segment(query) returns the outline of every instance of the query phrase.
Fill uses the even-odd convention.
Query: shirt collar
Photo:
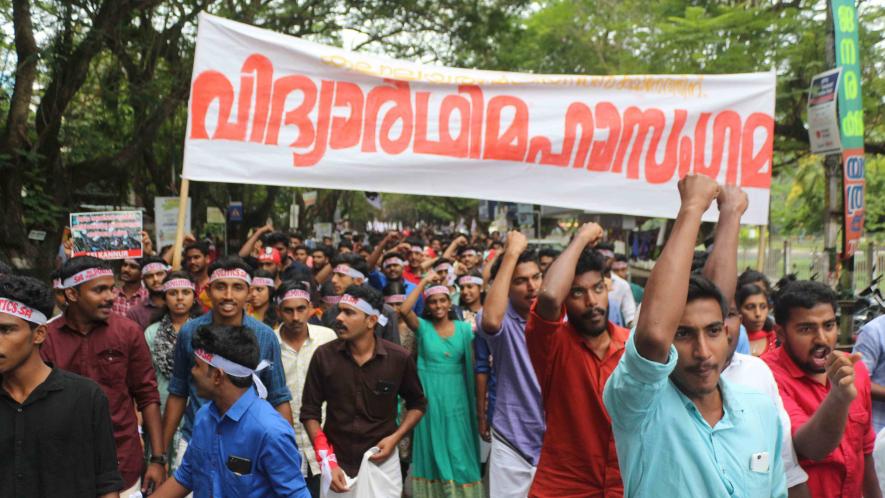
[[[223,416],[232,420],[235,422],[239,422],[242,417],[258,398],[257,394],[254,388],[250,387],[240,397],[225,413]],[[211,408],[217,420],[223,417],[219,415],[217,408],[213,402]]]
[[[506,316],[507,316],[516,321],[516,323],[521,325],[524,327],[527,321],[526,319],[519,315],[519,314],[515,309],[512,304],[508,300],[508,306],[506,312]]]
[[[713,428],[714,430],[727,429],[735,426],[737,422],[744,414],[744,409],[739,397],[737,397],[728,382],[720,375],[718,385],[721,393],[723,406],[723,415]],[[688,411],[697,413],[699,420],[704,420],[699,411],[690,398],[688,397],[671,381],[672,386]]]
[[[62,377],[57,368],[52,367],[50,373],[44,381],[44,382],[37,386],[24,402],[22,405],[26,405],[44,397],[50,392],[64,389],[64,382]],[[8,392],[3,389],[0,389],[0,397],[5,397],[12,399]],[[0,382],[2,382],[3,375],[0,375]]]

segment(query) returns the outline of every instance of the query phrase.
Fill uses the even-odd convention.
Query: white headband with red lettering
[[[216,354],[209,353],[202,349],[195,349],[194,355],[212,366],[221,370],[225,373],[234,377],[245,378],[251,376],[257,390],[260,398],[265,399],[267,396],[267,390],[257,374],[257,373],[271,365],[267,360],[262,360],[254,370],[234,362]]]
[[[397,265],[404,266],[405,264],[403,260],[401,258],[397,257],[391,257],[383,261],[383,268],[387,268],[389,266],[393,265]]]
[[[114,275],[113,271],[109,269],[97,268],[89,268],[73,275],[65,279],[62,283],[62,288],[71,288],[92,280],[103,277],[113,277]]]
[[[431,287],[430,287],[424,291],[424,297],[427,298],[434,295],[442,294],[449,295],[449,290],[447,286],[443,285],[436,285]]]
[[[286,292],[278,301],[280,303],[287,300],[292,299],[303,299],[309,302],[311,301],[311,297],[309,292],[301,289],[293,289]]]
[[[423,253],[423,248],[420,246],[414,245],[412,246],[411,247],[411,252],[416,252]]]
[[[403,303],[406,299],[407,296],[404,294],[395,294],[384,297],[384,302],[388,304],[392,304]]]
[[[328,304],[334,305],[339,303],[340,299],[341,299],[340,296],[334,295],[329,295],[331,296],[326,296],[322,297],[322,301]]]
[[[437,272],[444,271],[451,271],[453,267],[450,263],[442,263],[438,265],[433,269]]]
[[[458,281],[459,285],[473,284],[475,285],[482,286],[484,282],[482,278],[475,276],[467,275],[461,277]]]
[[[250,286],[252,280],[248,273],[244,270],[237,268],[232,269],[218,269],[213,272],[209,280],[209,284],[210,284],[220,279],[237,279],[245,282]]]
[[[461,256],[476,256],[477,254],[477,252],[476,251],[472,249],[467,249],[469,250],[464,250],[461,254]]]
[[[189,289],[195,292],[195,286],[193,282],[187,279],[183,278],[174,278],[164,283],[163,286],[162,291],[165,292],[176,289]]]
[[[345,264],[339,264],[333,269],[333,273],[339,273],[337,274],[347,275],[353,278],[365,279],[365,275],[361,272]]]
[[[142,268],[142,275],[145,275],[153,273],[162,272],[167,272],[172,268],[162,263],[154,262],[146,265]]]
[[[54,290],[64,289],[61,278],[57,278],[52,280],[52,286]]]
[[[39,325],[45,324],[48,320],[45,314],[18,301],[5,298],[0,298],[0,313],[8,314],[29,322]]]
[[[387,318],[365,300],[348,294],[343,294],[338,304],[345,304],[353,306],[359,310],[370,316],[375,316],[378,318],[378,322],[383,328],[387,323]]]
[[[255,277],[250,284],[253,286],[258,286],[275,287],[275,282],[273,279],[264,277]]]

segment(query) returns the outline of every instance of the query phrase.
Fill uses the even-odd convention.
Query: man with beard
[[[348,489],[347,478],[368,473],[383,473],[390,492],[374,495],[378,498],[400,497],[402,487],[400,465],[395,455],[398,442],[414,428],[423,415],[427,403],[411,352],[398,345],[379,338],[377,333],[383,300],[381,294],[371,287],[353,285],[343,291],[333,326],[339,338],[318,348],[311,360],[304,389],[300,419],[304,424],[322,467],[331,469],[331,490],[339,493]],[[397,427],[397,396],[404,398],[406,411]],[[379,450],[364,462],[364,455],[375,446]],[[325,422],[321,425],[324,402],[327,406]]]
[[[179,331],[174,350],[174,365],[168,388],[169,394],[163,420],[163,439],[168,446],[184,415],[185,421],[181,431],[181,447],[176,449],[177,454],[185,454],[187,444],[193,432],[195,414],[206,401],[197,395],[196,388],[191,372],[194,365],[194,355],[191,339],[199,328],[206,325],[242,326],[254,333],[259,346],[261,359],[272,365],[258,374],[267,389],[267,400],[291,424],[292,418],[290,406],[291,395],[285,383],[284,371],[280,362],[280,347],[272,328],[246,315],[244,311],[251,283],[252,269],[240,257],[232,256],[214,262],[209,268],[208,294],[212,304],[211,312],[189,321]]]
[[[761,357],[772,370],[792,426],[794,446],[801,466],[808,474],[808,486],[813,497],[877,497],[881,496],[872,456],[875,438],[872,426],[871,380],[859,353],[847,354],[835,350],[839,330],[837,318],[837,294],[825,284],[811,281],[798,281],[788,284],[778,295],[775,309],[776,329],[782,346]]]
[[[117,458],[107,398],[95,382],[44,363],[39,353],[46,337],[48,316],[53,308],[52,295],[45,285],[32,278],[0,274],[0,455],[0,497],[52,498],[61,496],[72,498],[116,498],[123,485],[117,466]]]
[[[186,246],[184,250],[184,262],[187,270],[193,278],[196,287],[195,292],[198,300],[201,304],[204,312],[209,310],[211,306],[211,302],[206,291],[209,279],[208,270],[209,261],[208,257],[209,253],[209,246],[204,242],[195,242]]]
[[[551,248],[545,248],[538,251],[539,265],[542,273],[546,273],[547,270],[554,260],[558,257],[560,253],[558,250]]]
[[[597,223],[587,223],[581,227],[569,245],[549,267],[527,320],[526,339],[529,354],[537,376],[546,415],[546,431],[535,478],[529,497],[607,497],[620,496],[623,489],[613,444],[611,426],[602,401],[602,389],[623,354],[628,331],[608,321],[608,292],[603,276],[605,269],[603,257],[587,247],[593,247],[603,236],[603,230]]]
[[[333,261],[333,265],[331,281],[336,295],[342,296],[347,288],[353,286],[362,286],[367,284],[367,276],[369,269],[365,259],[358,255],[351,253],[339,254]],[[399,345],[398,315],[393,309],[382,302],[382,306],[378,308],[382,313],[383,318],[375,329],[377,335],[382,338]],[[323,313],[323,325],[333,329],[339,313],[336,304]]]
[[[369,277],[369,281],[372,286],[382,292],[389,282],[402,282],[404,287],[404,293],[408,295],[416,285],[403,278],[403,272],[405,264],[400,253],[396,251],[388,251],[381,259],[381,272],[377,271],[373,271]],[[424,306],[424,299],[421,295],[415,307],[415,312],[419,314],[423,312]]]
[[[114,289],[113,313],[125,317],[129,310],[148,298],[149,294],[148,290],[143,286],[141,280],[142,276],[141,269],[141,265],[138,260],[126,258],[121,263],[119,278],[122,284]]]
[[[144,330],[151,324],[155,314],[165,305],[165,294],[163,290],[163,282],[170,268],[162,258],[154,256],[141,259],[141,274],[143,283],[149,294],[147,298],[137,305],[128,310],[126,317],[135,322]]]
[[[54,366],[91,379],[98,383],[108,398],[116,443],[118,466],[127,490],[120,494],[127,497],[140,489],[143,493],[164,481],[166,460],[162,435],[159,394],[150,351],[144,337],[143,330],[130,320],[112,313],[114,298],[114,275],[108,262],[92,257],[73,257],[64,264],[60,275],[68,304],[64,313],[49,323],[46,339],[41,349],[44,360]],[[144,456],[135,408],[140,411],[153,451],[149,465],[142,479]]]
[[[708,496],[787,497],[787,492],[781,455],[782,429],[774,403],[768,395],[721,378],[719,372],[727,361],[729,338],[725,323],[728,307],[724,296],[710,280],[701,276],[691,276],[693,253],[703,214],[719,194],[719,187],[712,178],[690,174],[678,182],[681,206],[668,241],[651,274],[637,327],[628,339],[620,362],[605,385],[603,399],[611,420],[626,497],[667,496]]]
[[[491,270],[492,285],[486,298],[483,309],[476,318],[479,334],[477,342],[478,352],[481,339],[486,342],[491,353],[495,375],[495,404],[492,419],[489,477],[490,495],[503,498],[525,498],[528,494],[539,460],[545,427],[540,388],[526,345],[526,320],[536,293],[541,285],[542,275],[534,252],[527,250],[528,242],[525,236],[517,231],[510,231],[503,255],[496,260]]]
[[[332,255],[332,251],[330,247],[325,245],[320,244],[320,245],[315,246],[311,252],[312,264],[313,262],[312,270],[315,275],[329,265]]]
[[[420,239],[410,238],[406,240],[409,248],[408,257],[408,264],[403,270],[403,278],[413,284],[417,284],[421,280],[424,270],[422,264],[425,258],[423,246]]]
[[[276,295],[277,316],[282,319],[282,324],[275,330],[281,346],[281,357],[287,385],[292,395],[290,405],[292,413],[296,415],[300,413],[305,382],[309,365],[314,354],[319,347],[338,338],[334,331],[326,327],[309,323],[313,310],[309,286],[304,283],[296,281],[284,281],[277,290]],[[294,426],[296,439],[301,459],[301,470],[306,479],[311,495],[315,498],[319,497],[320,470],[314,451],[302,421],[295,421]]]

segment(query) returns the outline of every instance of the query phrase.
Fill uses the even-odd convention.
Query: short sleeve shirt
[[[859,393],[849,407],[848,420],[842,440],[837,448],[824,459],[816,461],[800,457],[799,463],[809,476],[808,486],[813,496],[833,496],[856,497],[862,496],[865,456],[872,454],[875,438],[872,426],[871,386],[868,372],[862,361],[855,365],[855,384]],[[812,417],[830,390],[829,384],[823,385],[805,374],[792,360],[782,346],[761,357],[771,369],[779,388],[786,412],[790,416],[793,435]]]
[[[885,316],[880,316],[861,327],[853,350],[862,354],[862,359],[870,374],[871,382],[880,385],[885,385]],[[872,400],[874,430],[878,432],[885,428],[885,401]]]

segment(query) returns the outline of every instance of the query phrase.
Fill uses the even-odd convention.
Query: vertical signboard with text
[[[859,241],[863,234],[865,209],[864,150],[864,130],[859,51],[857,15],[854,0],[832,0],[835,40],[836,64],[842,71],[838,94],[838,104],[840,136],[842,148],[844,198],[843,258],[851,257],[857,249]]]

